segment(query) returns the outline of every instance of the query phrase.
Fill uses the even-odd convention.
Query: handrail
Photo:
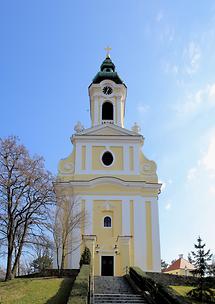
[[[93,304],[94,302],[94,276],[92,274],[92,270],[89,277],[89,289],[88,302],[89,304]]]
[[[148,302],[156,304],[155,298],[155,294],[154,287],[156,286],[151,286],[153,285],[149,283],[142,279],[142,277],[137,274],[131,267],[129,270],[129,273],[131,279],[132,279],[139,289],[143,292],[143,296],[148,300]],[[150,297],[149,295],[150,293]]]
[[[133,269],[131,267],[129,273],[131,278],[139,288],[143,291],[147,291],[150,295],[155,303],[170,304],[176,303],[178,304],[183,302],[181,300],[171,296],[163,286],[158,283],[157,283],[152,279],[150,277],[146,277],[142,276]],[[187,303],[184,300],[183,303]]]

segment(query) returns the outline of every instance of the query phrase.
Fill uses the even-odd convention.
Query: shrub
[[[80,267],[84,264],[90,265],[91,259],[91,253],[89,249],[90,248],[85,247],[85,248],[81,256],[80,263]]]
[[[86,304],[87,302],[87,300],[89,285],[90,265],[83,265],[77,277],[73,286],[73,288],[69,297],[68,304]]]
[[[214,303],[214,300],[215,294],[212,289],[207,288],[203,288],[199,287],[194,289],[193,289],[188,292],[187,295],[197,300],[206,302],[210,302]]]

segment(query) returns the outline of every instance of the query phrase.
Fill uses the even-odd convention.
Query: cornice
[[[115,177],[103,176],[105,177],[97,177],[93,179],[89,180],[82,180],[60,181],[56,182],[55,185],[66,187],[72,187],[70,186],[77,187],[81,187],[92,188],[98,185],[110,184],[110,183],[118,185],[125,187],[130,187],[140,189],[140,188],[145,189],[156,190],[159,192],[161,188],[162,184],[160,183],[151,183],[143,181],[126,181],[122,179]]]

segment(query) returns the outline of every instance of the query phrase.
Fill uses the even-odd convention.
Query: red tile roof
[[[183,258],[180,258],[174,262],[167,268],[163,270],[163,272],[167,272],[176,270],[180,269],[184,269],[186,268],[188,270],[193,270],[196,268],[193,265]]]

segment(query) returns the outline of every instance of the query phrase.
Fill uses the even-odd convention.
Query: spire
[[[112,48],[107,46],[105,49],[106,53],[106,58],[110,58],[110,52],[112,49]]]
[[[100,71],[97,73],[92,82],[93,83],[95,84],[107,79],[111,80],[118,84],[123,84],[125,85],[118,75],[116,71],[115,70],[115,66],[110,57],[110,52],[111,48],[110,47],[106,47],[108,48],[105,48],[106,53],[106,57],[104,61],[102,63],[100,67]]]

